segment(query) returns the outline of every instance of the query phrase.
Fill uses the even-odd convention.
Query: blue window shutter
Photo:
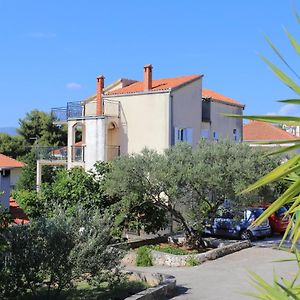
[[[209,129],[201,129],[201,138],[205,139],[209,139]]]
[[[186,140],[184,140],[190,144],[193,144],[193,129],[191,128],[186,128]]]
[[[218,141],[218,134],[219,133],[215,132],[213,134],[213,139],[217,141]]]
[[[180,129],[178,128],[174,128],[174,144],[175,144],[180,141],[180,135],[179,137],[180,133]]]

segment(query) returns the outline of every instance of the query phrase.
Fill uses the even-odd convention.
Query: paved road
[[[290,279],[297,269],[295,262],[276,263],[275,260],[291,257],[291,254],[270,248],[256,246],[226,256],[213,261],[208,261],[197,267],[183,268],[167,268],[161,267],[139,268],[137,269],[170,274],[176,277],[178,289],[177,295],[171,299],[187,299],[191,300],[195,299],[216,300],[227,300],[254,299],[241,294],[243,292],[251,292],[255,291],[251,286],[249,277],[247,270],[254,271],[271,283],[273,276],[274,267],[278,274]]]

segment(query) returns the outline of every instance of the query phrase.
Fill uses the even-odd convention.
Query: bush
[[[83,278],[88,280],[89,284],[97,286],[104,282],[110,287],[123,279],[118,266],[122,255],[120,250],[110,247],[110,223],[98,214],[91,214],[85,211],[78,210],[75,217],[67,218],[63,212],[57,211],[56,216],[51,219],[40,218],[25,225],[18,225],[7,228],[2,234],[8,246],[6,250],[0,252],[0,299],[10,298],[17,299],[28,294],[35,297],[41,296],[49,299],[52,295],[59,296],[63,290],[69,290],[75,282]],[[45,290],[47,290],[47,296],[45,297]]]
[[[153,247],[154,250],[170,254],[177,255],[187,255],[191,253],[192,252],[186,251],[188,250],[181,249],[177,247],[171,246],[163,247],[158,245]],[[198,252],[196,251],[192,251],[196,253]]]
[[[186,266],[192,267],[195,266],[199,265],[199,261],[197,259],[194,255],[190,255],[192,256],[189,256],[186,262]]]
[[[146,266],[151,266],[153,265],[152,261],[152,257],[150,252],[151,250],[152,249],[146,246],[141,246],[143,247],[138,248],[137,253],[137,257],[136,262],[137,266],[148,267]]]

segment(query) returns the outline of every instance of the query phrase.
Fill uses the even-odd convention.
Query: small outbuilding
[[[2,154],[0,154],[0,205],[6,209],[9,209],[9,200],[11,191],[14,187],[15,186],[21,172],[22,167],[24,167],[24,163],[21,162]]]

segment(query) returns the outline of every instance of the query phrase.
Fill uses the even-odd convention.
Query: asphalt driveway
[[[253,299],[240,293],[244,292],[251,292],[255,291],[251,285],[247,270],[254,271],[271,283],[273,276],[273,270],[275,269],[278,275],[290,278],[297,270],[296,264],[293,262],[278,263],[273,261],[291,257],[291,254],[281,251],[269,248],[253,247],[226,256],[213,261],[209,261],[195,267],[174,268],[154,267],[136,269],[163,273],[172,275],[176,277],[178,289],[177,295],[171,299],[189,299],[222,300]]]

